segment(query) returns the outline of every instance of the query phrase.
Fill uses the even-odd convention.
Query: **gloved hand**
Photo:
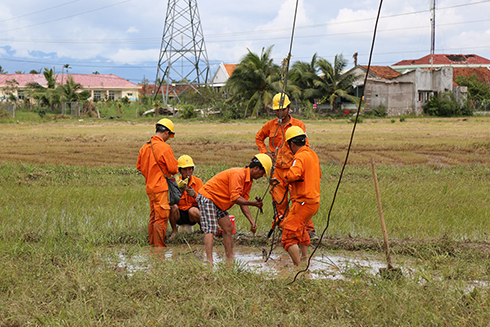
[[[269,180],[269,184],[272,186],[275,186],[279,184],[280,183],[278,179],[276,178],[272,178]]]
[[[187,187],[186,190],[188,195],[194,198],[196,196],[196,192],[191,187]]]

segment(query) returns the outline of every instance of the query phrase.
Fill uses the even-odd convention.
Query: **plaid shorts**
[[[196,198],[199,208],[201,219],[200,217],[201,230],[205,233],[209,233],[216,234],[218,231],[218,220],[224,217],[229,215],[227,211],[223,211],[218,207],[210,200],[200,194],[198,194]]]

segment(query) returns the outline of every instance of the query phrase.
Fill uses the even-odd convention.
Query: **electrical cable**
[[[297,272],[294,277],[293,281],[292,281],[286,285],[290,285],[296,281],[298,276],[303,273],[307,271],[309,267],[313,256],[317,250],[319,245],[320,245],[324,235],[329,226],[331,215],[342,179],[351,149],[356,128],[359,116],[362,103],[362,99],[364,94],[364,87],[361,93],[361,95],[356,115],[356,116],[351,134],[347,151],[346,155],[341,171],[338,181],[330,207],[327,218],[327,223],[312,253],[310,254],[306,268]],[[368,74],[369,74],[372,57],[375,42],[378,23],[382,6],[383,0],[380,0],[378,11],[373,34],[368,64],[364,80],[364,85],[366,85]]]
[[[285,92],[287,87],[287,83],[289,71],[290,60],[291,56],[294,37],[299,0],[296,0],[295,10],[294,13],[288,54],[287,55],[283,62],[284,71],[285,71],[283,82],[283,86],[280,95],[279,106],[278,110],[284,109],[284,104]],[[272,143],[274,146],[274,152],[272,156],[272,165],[270,173],[269,187],[275,170],[275,165],[277,157],[277,153],[284,145],[284,141],[285,135],[284,128],[282,125],[282,117],[278,116],[277,123],[278,123],[272,139]],[[271,193],[273,208],[273,225],[269,233],[268,237],[274,234],[272,239],[271,248],[266,258],[266,262],[270,257],[274,248],[275,240],[275,236],[274,231],[279,221],[279,217],[277,209],[277,204],[281,204],[286,197],[288,191],[286,190],[281,202],[277,203],[273,195],[273,191],[277,184],[272,186],[270,193]],[[279,146],[275,146],[275,140],[277,133],[280,128],[282,136],[282,142]]]

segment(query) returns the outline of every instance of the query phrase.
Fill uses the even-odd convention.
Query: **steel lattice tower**
[[[204,37],[197,4],[197,0],[168,0],[168,3],[163,33],[155,85],[154,100],[161,89],[164,103],[167,106],[169,94],[177,95],[192,89],[198,92],[198,87],[208,83],[209,64],[204,41]],[[163,84],[167,86],[162,89]]]

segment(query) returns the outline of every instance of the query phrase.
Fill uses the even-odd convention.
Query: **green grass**
[[[345,249],[382,256],[382,238],[372,172],[367,158],[379,156],[376,168],[389,238],[393,243],[393,264],[405,269],[402,280],[386,280],[354,266],[338,272],[343,279],[307,279],[305,275],[289,286],[295,272],[274,276],[249,270],[245,264],[219,265],[213,269],[190,254],[175,254],[169,261],[151,255],[147,232],[149,207],[143,178],[134,167],[138,148],[153,133],[152,120],[128,123],[115,120],[110,124],[93,120],[80,122],[26,121],[2,124],[0,131],[0,294],[0,326],[48,325],[91,326],[390,326],[487,326],[490,321],[490,251],[488,234],[490,181],[490,169],[486,162],[488,155],[487,120],[467,122],[452,120],[429,121],[412,119],[401,124],[391,124],[389,120],[365,121],[360,129],[356,163],[347,165],[321,251],[341,255]],[[245,166],[247,156],[256,151],[250,141],[262,121],[237,122],[230,124],[177,121],[180,135],[170,142],[177,155],[199,148],[195,174],[205,181],[229,166]],[[334,149],[342,159],[350,125],[340,120],[331,122],[309,122],[308,127],[322,161],[321,209],[313,219],[318,232],[323,231],[340,171],[339,164],[328,159]],[[258,215],[258,234],[266,234],[270,228],[272,210],[267,196],[263,215]],[[121,253],[129,257],[143,257],[143,269],[131,272],[129,268],[117,264]],[[453,163],[414,163],[426,152],[447,157],[457,156]],[[246,233],[251,228],[237,207],[229,211],[236,216],[236,231]],[[255,182],[250,197],[262,196],[267,188],[265,178]],[[202,235],[195,233],[188,240],[194,248],[203,248]],[[168,245],[176,252],[186,246],[176,242]],[[439,137],[431,142],[423,137],[428,132]],[[414,135],[421,140],[419,146],[410,138]],[[466,137],[457,137],[459,127]],[[215,153],[235,154],[231,156],[219,156]]]
[[[116,168],[108,167],[95,168],[64,166],[44,166],[21,164],[1,164],[0,169],[2,180],[2,191],[0,211],[3,227],[0,233],[4,238],[17,237],[26,232],[48,238],[67,232],[91,244],[114,243],[120,237],[144,244],[146,230],[148,207],[143,178],[135,168],[129,167]],[[430,167],[403,167],[379,166],[377,170],[384,213],[390,238],[432,239],[444,236],[457,240],[488,242],[486,225],[490,218],[488,203],[490,168],[483,166],[447,167],[437,170]],[[334,205],[327,235],[331,237],[356,237],[377,238],[381,237],[379,218],[373,179],[370,167],[348,167],[343,179]],[[324,229],[340,171],[339,166],[323,166],[322,190],[320,211],[313,219],[319,231]],[[270,225],[272,210],[267,197],[263,215],[258,215],[259,233],[266,233]],[[229,166],[199,166],[194,173],[205,181]],[[250,227],[237,206],[229,212],[237,217],[236,224],[238,231],[247,232]],[[266,179],[255,181],[250,197],[263,196],[266,189]],[[257,210],[252,209],[255,218]]]

